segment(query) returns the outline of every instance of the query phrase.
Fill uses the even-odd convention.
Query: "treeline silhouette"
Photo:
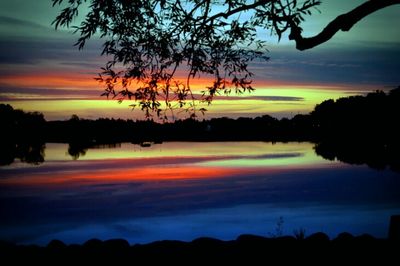
[[[5,261],[12,261],[17,264],[25,262],[32,263],[37,262],[41,265],[45,263],[63,262],[72,265],[78,261],[90,264],[114,264],[134,262],[146,262],[146,264],[157,263],[161,261],[165,263],[182,263],[186,265],[195,262],[212,263],[218,260],[235,263],[238,259],[243,260],[250,264],[259,264],[260,262],[280,264],[291,263],[321,264],[327,258],[334,264],[340,264],[344,261],[354,264],[375,262],[373,264],[390,264],[398,259],[398,239],[378,239],[366,234],[358,236],[354,236],[348,233],[341,233],[335,239],[330,239],[326,234],[319,232],[306,237],[305,235],[268,237],[253,235],[240,235],[237,239],[226,241],[212,238],[202,237],[189,242],[169,240],[158,241],[147,244],[140,244],[130,245],[125,239],[112,239],[104,241],[97,239],[88,240],[82,245],[74,244],[68,245],[58,240],[53,240],[45,247],[34,245],[18,245],[0,241],[0,254]]]
[[[200,120],[189,119],[166,123],[158,123],[151,120],[140,121],[100,118],[96,120],[82,119],[75,115],[65,121],[46,121],[42,113],[34,112],[25,112],[13,109],[10,105],[0,104],[0,122],[2,126],[3,137],[0,143],[2,150],[0,157],[0,164],[10,164],[16,157],[22,161],[39,163],[43,161],[43,150],[46,142],[69,143],[68,151],[74,159],[84,155],[87,149],[99,145],[129,142],[146,146],[151,142],[176,141],[309,141],[316,143],[315,151],[326,159],[337,159],[350,163],[361,164],[366,163],[372,167],[381,168],[389,166],[393,169],[399,169],[399,156],[395,155],[399,147],[400,130],[398,125],[400,109],[400,86],[387,94],[381,91],[377,91],[364,96],[354,96],[325,101],[317,105],[311,113],[305,115],[299,114],[290,119],[286,118],[277,119],[267,115],[254,118],[215,118],[208,120]]]
[[[346,163],[353,164],[366,164],[371,167],[377,169],[383,169],[387,167],[395,171],[400,171],[400,157],[398,152],[400,149],[400,129],[399,125],[400,103],[400,87],[392,90],[387,94],[381,91],[377,91],[364,96],[356,96],[341,98],[335,101],[331,100],[327,100],[316,106],[310,115],[314,124],[314,129],[318,137],[317,142],[314,148],[317,154],[326,159],[333,160],[339,160]]]
[[[0,165],[7,165],[12,163],[16,159],[20,159],[20,161],[29,163],[38,164],[45,161],[44,160],[45,139],[41,135],[44,131],[46,123],[43,114],[36,112],[25,112],[21,110],[15,110],[10,105],[0,104],[0,123],[2,130],[2,137],[0,140]]]

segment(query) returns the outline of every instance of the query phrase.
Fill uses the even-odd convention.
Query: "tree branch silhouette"
[[[341,15],[337,17],[326,26],[320,33],[315,36],[305,38],[301,35],[302,31],[300,27],[296,23],[292,23],[291,28],[291,32],[289,36],[289,40],[294,40],[296,43],[296,48],[299,50],[305,50],[310,49],[328,41],[339,31],[348,31],[357,23],[364,18],[373,13],[377,11],[392,5],[400,4],[400,0],[369,0],[347,13]]]
[[[52,0],[54,5],[65,6],[53,22],[56,28],[61,27],[73,28],[80,36],[76,44],[81,50],[86,42],[94,36],[104,39],[102,55],[108,56],[109,60],[96,80],[106,87],[102,95],[121,101],[128,99],[136,100],[132,107],[141,109],[147,117],[155,116],[165,119],[174,114],[174,109],[181,109],[194,118],[198,112],[205,112],[206,108],[198,108],[198,103],[210,104],[217,95],[234,92],[239,94],[253,91],[252,82],[253,73],[249,70],[249,63],[257,58],[268,60],[266,42],[258,38],[258,29],[265,29],[278,36],[279,41],[285,33],[289,33],[289,39],[295,41],[297,49],[302,50],[309,49],[328,41],[339,31],[348,31],[361,19],[378,10],[394,4],[400,4],[400,0],[370,0],[351,11],[338,17],[330,23],[316,36],[307,38],[302,36],[301,24],[321,2],[320,0],[254,0],[249,3],[245,0],[77,0]],[[191,84],[193,79],[200,76],[208,77],[210,81],[202,91],[193,91]],[[73,21],[78,15],[79,8],[85,3],[89,4],[86,15],[79,26],[74,26]],[[246,14],[246,20],[241,16]]]

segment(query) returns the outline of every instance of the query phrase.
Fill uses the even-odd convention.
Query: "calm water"
[[[219,142],[207,143],[169,142],[145,148],[131,144],[122,144],[116,147],[89,149],[75,161],[67,152],[68,144],[46,144],[44,163],[37,165],[18,162],[0,168],[0,239],[23,243],[47,244],[51,239],[59,239],[68,243],[81,243],[91,238],[107,239],[114,238],[124,238],[133,243],[144,243],[164,239],[190,240],[202,236],[216,237],[222,239],[235,239],[239,234],[248,233],[268,236],[280,234],[280,230],[289,235],[302,227],[309,234],[321,230],[333,237],[344,230],[355,234],[368,233],[378,237],[387,237],[389,217],[394,214],[400,214],[400,174],[388,170],[380,171],[371,169],[366,166],[355,166],[333,161],[327,161],[315,154],[312,143]],[[282,219],[283,223],[278,231],[277,222]]]

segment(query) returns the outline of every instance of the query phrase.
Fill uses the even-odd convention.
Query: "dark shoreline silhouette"
[[[107,145],[116,145],[123,142],[129,142],[145,147],[165,141],[267,141],[277,142],[306,141],[315,143],[315,150],[318,155],[330,160],[336,159],[351,164],[364,164],[377,169],[383,169],[387,167],[398,172],[400,168],[400,157],[395,153],[400,147],[400,128],[397,124],[400,107],[400,87],[386,94],[381,91],[370,93],[366,96],[354,96],[332,100],[327,100],[317,105],[313,111],[306,115],[297,115],[290,119],[284,118],[279,120],[268,115],[254,118],[217,118],[201,121],[192,119],[178,120],[172,123],[157,123],[151,120],[141,121],[102,118],[95,120],[80,119],[76,114],[66,121],[46,121],[42,113],[34,112],[27,113],[20,110],[15,110],[9,105],[0,104],[0,123],[3,129],[3,137],[0,141],[0,165],[11,164],[16,158],[24,162],[38,164],[44,161],[45,143],[69,143],[68,153],[75,159],[85,154],[87,149]]]
[[[388,142],[397,140],[399,131],[396,123],[400,112],[400,87],[386,94],[381,91],[370,93],[366,96],[354,96],[342,98],[335,100],[327,100],[316,106],[313,111],[305,115],[299,114],[290,119],[286,118],[277,119],[268,115],[252,118],[241,117],[236,119],[228,118],[215,118],[208,120],[196,120],[192,119],[178,120],[174,122],[158,123],[151,120],[140,121],[100,118],[96,120],[80,119],[77,115],[72,115],[71,119],[63,121],[46,121],[42,113],[34,112],[24,112],[20,110],[14,110],[10,105],[0,104],[0,123],[3,129],[4,135],[1,142],[24,143],[47,142],[101,144],[127,142],[141,143],[151,141],[227,141],[231,140],[288,141],[355,140],[363,140],[377,142]]]
[[[103,241],[96,239],[91,239],[81,245],[74,244],[68,245],[58,240],[54,240],[44,247],[33,245],[17,245],[5,242],[0,242],[0,254],[3,259],[12,259],[13,262],[39,260],[43,262],[59,261],[70,262],[87,259],[91,262],[119,261],[152,262],[160,261],[183,262],[190,263],[198,260],[212,261],[216,259],[222,259],[226,261],[241,259],[262,262],[268,261],[293,262],[303,261],[324,263],[327,259],[339,262],[353,260],[358,262],[363,261],[368,262],[372,259],[381,262],[391,262],[398,257],[398,239],[378,239],[366,234],[358,236],[354,236],[348,233],[342,233],[332,240],[325,233],[316,233],[306,237],[302,235],[292,236],[273,237],[269,238],[255,235],[240,235],[236,240],[224,241],[212,238],[201,237],[190,242],[168,240],[158,241],[147,244],[137,244],[131,245],[124,239],[114,239]]]

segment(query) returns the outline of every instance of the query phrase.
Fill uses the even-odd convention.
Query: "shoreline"
[[[157,241],[146,244],[131,244],[123,239],[111,239],[103,241],[96,239],[91,239],[80,245],[76,244],[67,245],[59,240],[52,240],[47,246],[29,245],[17,245],[7,242],[0,241],[0,255],[4,258],[14,258],[14,261],[37,260],[49,262],[55,259],[70,260],[78,260],[85,258],[102,263],[104,259],[121,260],[158,261],[162,259],[183,262],[195,259],[205,260],[214,259],[254,259],[286,261],[324,261],[332,256],[336,259],[353,259],[360,261],[373,259],[386,260],[390,261],[396,258],[400,239],[385,239],[375,238],[367,234],[356,236],[346,233],[339,234],[336,238],[330,239],[326,234],[319,232],[306,237],[300,233],[295,236],[265,237],[254,235],[241,235],[234,240],[224,241],[215,238],[201,237],[188,242],[172,240],[165,240]]]

